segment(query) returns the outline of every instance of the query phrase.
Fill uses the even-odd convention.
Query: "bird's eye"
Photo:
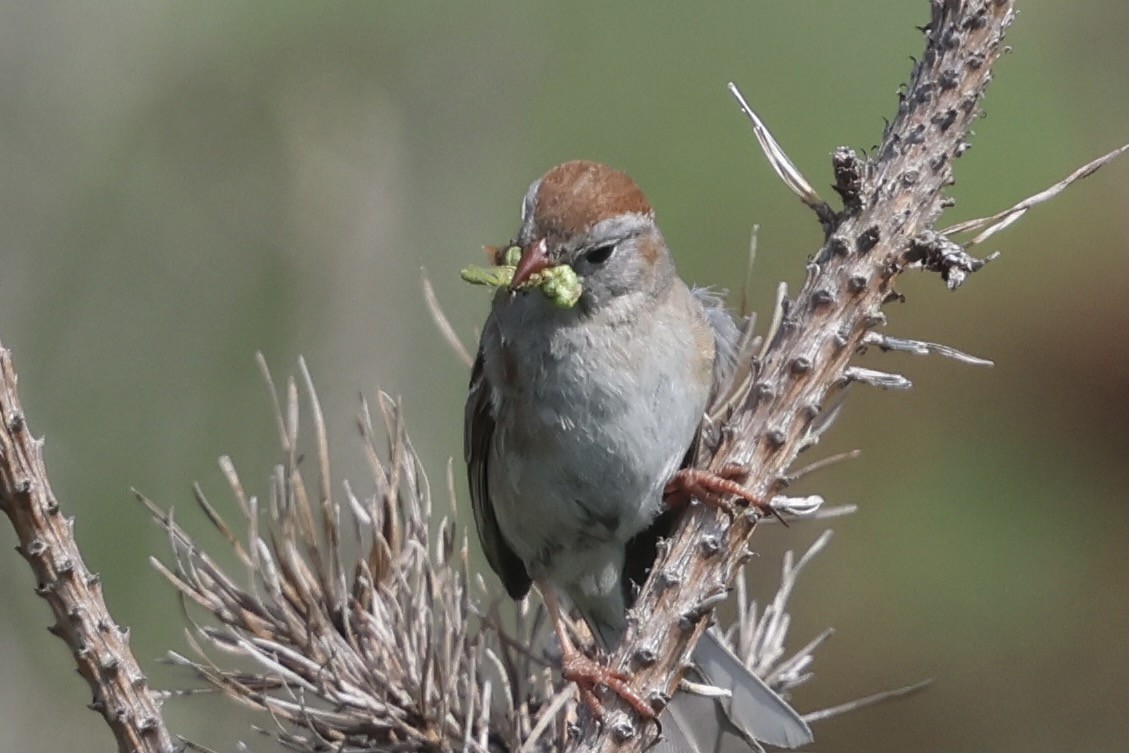
[[[600,246],[587,251],[584,255],[584,259],[589,263],[595,265],[600,265],[607,261],[611,256],[615,248],[615,244],[607,244],[609,245]]]

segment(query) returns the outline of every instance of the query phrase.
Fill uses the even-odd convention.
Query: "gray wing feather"
[[[467,466],[470,495],[477,532],[488,563],[502,581],[509,595],[516,600],[524,597],[529,590],[531,581],[524,564],[505,540],[499,527],[488,489],[488,462],[495,424],[489,390],[483,367],[483,354],[480,348],[472,371],[464,417],[464,458]]]
[[[706,318],[714,333],[715,343],[714,393],[728,379],[735,369],[741,337],[741,331],[732,313],[726,308],[723,292],[708,288],[693,288],[691,292],[694,297],[701,305]]]

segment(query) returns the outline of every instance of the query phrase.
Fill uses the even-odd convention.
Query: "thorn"
[[[849,367],[844,374],[845,378],[850,382],[859,382],[883,389],[891,389],[904,390],[912,387],[912,382],[901,375],[857,367]]]

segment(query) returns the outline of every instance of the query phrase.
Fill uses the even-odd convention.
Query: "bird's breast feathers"
[[[546,558],[548,546],[565,550],[603,542],[619,546],[648,525],[658,511],[662,487],[679,465],[696,432],[705,407],[709,384],[702,384],[701,345],[684,336],[685,328],[664,326],[660,319],[644,317],[652,326],[637,321],[627,325],[558,327],[539,338],[498,338],[495,363],[485,362],[496,420],[490,464],[490,491],[502,531],[519,557],[528,562]]]

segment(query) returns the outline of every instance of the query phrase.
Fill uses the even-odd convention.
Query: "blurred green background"
[[[128,491],[134,485],[202,534],[206,525],[190,505],[193,480],[230,511],[215,458],[230,453],[251,492],[262,494],[278,453],[269,402],[252,357],[260,348],[281,377],[305,355],[322,396],[340,477],[366,478],[352,423],[360,394],[384,389],[403,397],[410,429],[439,489],[447,458],[460,455],[465,370],[436,334],[419,293],[419,269],[426,266],[450,315],[468,342],[487,309],[487,294],[458,282],[457,269],[515,231],[519,201],[529,182],[555,163],[581,156],[606,161],[631,173],[652,199],[685,278],[730,287],[741,277],[751,226],[762,225],[754,302],[765,311],[781,278],[796,287],[821,234],[811,215],[773,176],[724,85],[735,79],[811,182],[828,198],[832,148],[874,146],[922,43],[927,3],[719,2],[664,8],[648,3],[73,3],[8,0],[0,6],[0,336],[14,353],[30,427],[47,438],[47,466],[91,568],[101,572],[115,617],[133,628],[133,647],[158,687],[183,687],[186,678],[155,662],[166,650],[187,648],[174,597],[146,561],[168,547]],[[794,601],[793,641],[797,648],[829,624],[838,634],[818,655],[815,679],[793,699],[805,712],[931,676],[937,685],[924,695],[818,725],[818,750],[1126,750],[1129,746],[1129,339],[1126,208],[1129,159],[1124,158],[992,240],[1003,257],[950,295],[935,276],[908,276],[900,285],[909,303],[889,306],[889,333],[944,342],[997,361],[994,370],[874,353],[860,363],[906,373],[917,387],[907,394],[856,389],[840,423],[812,457],[858,447],[863,457],[804,481],[803,490],[861,505],[803,579]],[[1076,4],[1029,0],[1020,9],[969,154],[957,163],[956,206],[942,224],[998,211],[1129,137],[1129,6],[1121,0]],[[110,750],[115,747],[63,645],[44,630],[50,619],[9,531],[0,533],[0,751]],[[273,746],[247,729],[251,716],[217,699],[193,698],[166,705],[174,731],[224,751],[243,738],[260,751]],[[825,525],[761,531],[753,578],[770,591],[784,548],[804,548]]]

